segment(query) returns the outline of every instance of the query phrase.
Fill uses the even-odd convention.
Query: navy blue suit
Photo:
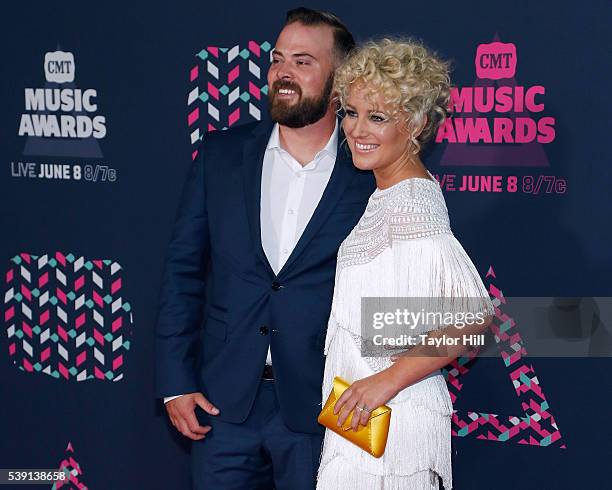
[[[339,147],[332,175],[316,210],[292,253],[277,275],[273,272],[263,251],[260,236],[260,200],[263,157],[272,128],[271,122],[261,122],[207,135],[185,185],[166,259],[156,336],[156,393],[158,397],[201,391],[221,412],[215,419],[226,423],[241,424],[248,419],[260,390],[261,377],[269,345],[272,355],[275,380],[273,384],[280,417],[291,432],[321,435],[323,430],[316,420],[320,410],[326,328],[332,300],[337,252],[340,244],[358,221],[375,186],[373,174],[355,169],[345,146]]]

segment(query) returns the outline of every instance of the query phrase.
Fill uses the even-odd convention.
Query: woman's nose
[[[352,123],[349,132],[351,136],[355,139],[365,137],[368,133],[367,128],[367,124],[364,118],[360,117],[357,117],[351,120]]]

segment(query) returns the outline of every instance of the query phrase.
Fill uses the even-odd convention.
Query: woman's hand
[[[386,370],[356,381],[347,389],[344,392],[337,401],[334,407],[334,414],[340,413],[338,420],[338,426],[342,426],[350,413],[354,410],[354,416],[352,417],[351,426],[354,431],[358,430],[358,425],[367,425],[371,412],[375,409],[385,404],[399,392],[397,385],[389,371]]]

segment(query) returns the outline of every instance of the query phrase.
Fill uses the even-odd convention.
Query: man
[[[334,69],[354,45],[353,38],[344,25],[332,14],[301,8],[290,11],[275,46],[268,79],[271,122],[258,123],[208,135],[186,184],[168,251],[156,337],[156,396],[165,397],[167,412],[174,426],[192,441],[192,476],[195,489],[309,489],[314,488],[324,428],[318,424],[324,363],[323,349],[334,284],[336,256],[339,245],[358,221],[375,186],[372,175],[353,168],[348,151],[340,147],[342,137],[335,114],[336,106],[331,95]]]

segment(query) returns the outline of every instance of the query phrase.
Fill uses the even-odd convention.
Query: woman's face
[[[356,167],[363,170],[380,170],[400,164],[411,157],[409,133],[402,124],[391,118],[390,108],[385,105],[383,97],[379,91],[371,91],[365,84],[357,84],[350,89],[346,99],[345,110],[346,115],[343,120],[343,127],[352,156],[353,162]]]

